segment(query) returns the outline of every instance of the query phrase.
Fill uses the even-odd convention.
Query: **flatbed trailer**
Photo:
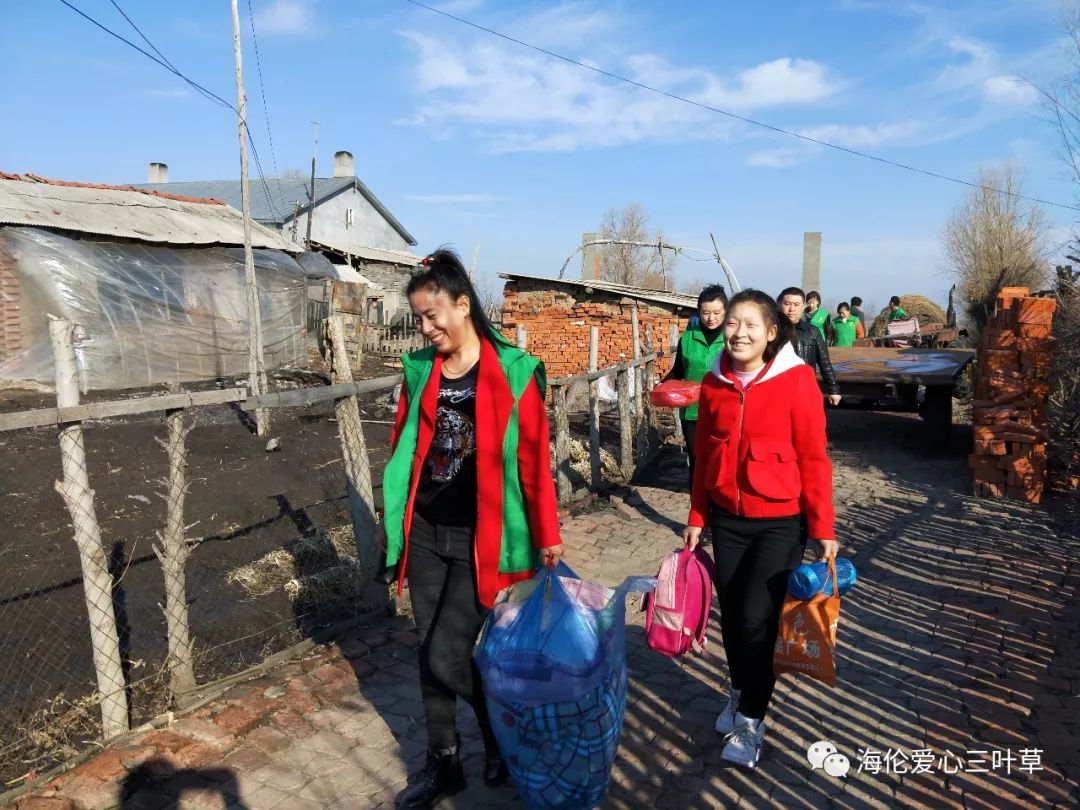
[[[842,396],[848,405],[861,404],[869,406],[879,405],[892,409],[919,413],[925,422],[928,440],[942,443],[948,439],[952,421],[952,399],[956,385],[967,366],[974,361],[975,351],[967,349],[894,348],[857,346],[848,348],[831,347],[830,355]]]

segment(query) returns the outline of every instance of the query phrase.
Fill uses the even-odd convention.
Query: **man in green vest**
[[[832,345],[838,347],[852,347],[856,340],[864,337],[863,327],[859,319],[853,315],[847,302],[841,302],[838,306],[838,315],[832,321],[833,340]]]
[[[672,368],[665,379],[673,379],[700,382],[713,366],[724,346],[724,340],[722,330],[726,314],[727,296],[723,285],[707,285],[698,296],[698,319],[690,323],[680,338]],[[696,403],[680,410],[679,415],[681,422],[689,468],[689,480],[692,487],[695,458],[694,452],[698,407]]]

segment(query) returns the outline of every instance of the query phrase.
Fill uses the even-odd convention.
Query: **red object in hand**
[[[656,407],[679,408],[690,406],[698,401],[700,392],[700,383],[682,380],[669,380],[655,386],[649,393],[650,403]]]

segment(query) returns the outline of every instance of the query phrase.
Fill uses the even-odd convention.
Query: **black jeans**
[[[411,527],[406,573],[417,630],[421,642],[419,650],[419,671],[430,748],[451,748],[457,745],[455,715],[458,696],[468,702],[475,712],[482,731],[488,735],[490,728],[479,676],[473,658],[474,646],[488,611],[478,602],[473,550],[473,528],[467,527],[434,526],[414,513]]]
[[[694,470],[696,458],[695,451],[696,432],[697,420],[690,420],[680,419],[685,443],[685,450],[688,456],[689,478],[689,485],[692,493]]]
[[[733,688],[742,691],[738,711],[750,718],[764,718],[774,687],[773,657],[781,610],[786,593],[788,573],[801,562],[806,541],[802,533],[800,516],[759,519],[743,518],[724,511],[714,504],[711,508],[710,520],[716,567],[716,585],[721,611],[721,630]]]

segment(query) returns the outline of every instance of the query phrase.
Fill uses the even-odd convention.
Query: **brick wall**
[[[2,235],[0,235],[0,361],[9,358],[23,349],[21,322],[21,301],[20,286],[15,274],[14,258],[7,247]]]
[[[544,361],[549,378],[579,373],[588,369],[590,327],[599,326],[599,368],[610,366],[632,359],[631,313],[636,303],[639,315],[640,340],[644,347],[646,325],[651,324],[656,349],[663,351],[665,356],[658,362],[659,375],[666,374],[670,367],[672,350],[670,335],[672,324],[682,331],[692,310],[625,297],[599,290],[590,293],[583,288],[536,280],[517,279],[507,282],[504,292],[502,333],[511,340],[515,339],[517,324],[527,329],[527,351]]]

